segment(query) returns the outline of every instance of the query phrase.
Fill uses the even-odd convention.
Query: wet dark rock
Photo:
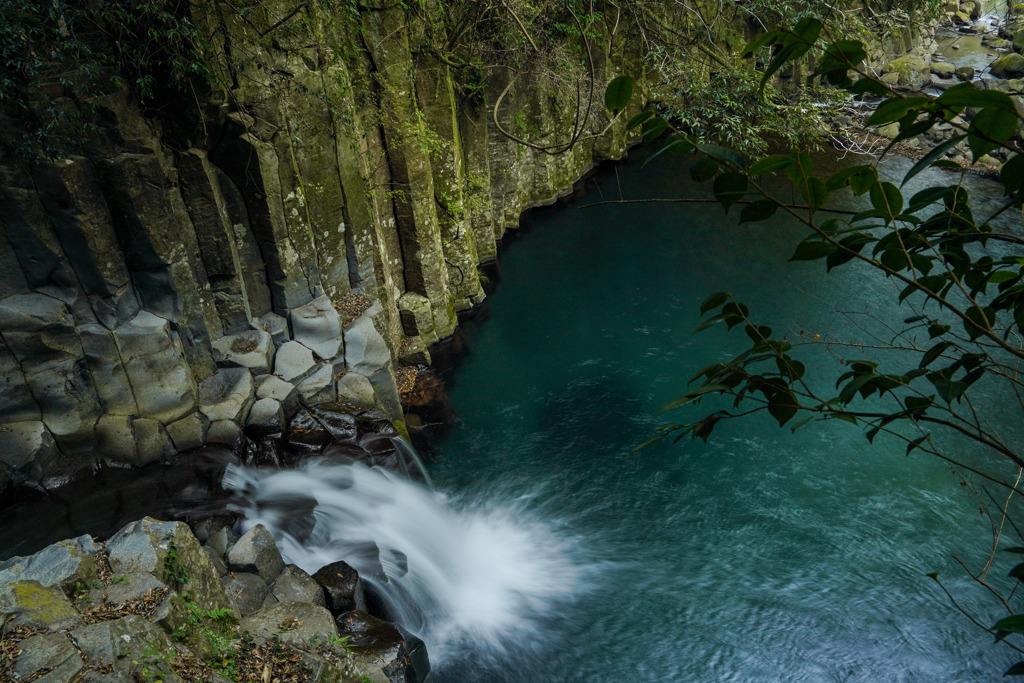
[[[223,556],[226,556],[228,549],[236,543],[239,537],[230,526],[224,526],[211,534],[207,545]]]
[[[244,572],[236,572],[222,578],[221,582],[225,592],[232,604],[244,618],[261,610],[268,595],[269,590],[264,580],[258,575]]]
[[[320,585],[307,573],[300,568],[292,564],[287,564],[282,570],[271,587],[271,592],[278,601],[282,602],[289,601],[306,602],[320,606],[325,606],[324,592]]]
[[[380,667],[391,683],[411,683],[418,680],[416,670],[412,664],[404,637],[393,624],[386,622],[360,610],[353,610],[338,616],[336,622],[340,636],[349,638],[348,645],[356,660],[375,664]]]
[[[227,563],[230,571],[256,573],[265,581],[270,581],[277,577],[284,565],[281,554],[271,534],[263,525],[257,524],[247,531],[227,552]]]
[[[331,437],[327,430],[319,423],[307,409],[300,409],[290,421],[287,439],[288,446],[301,456],[311,456],[320,454],[325,446],[330,442]]]
[[[335,440],[351,441],[356,439],[359,431],[356,417],[349,413],[343,405],[332,404],[319,406],[311,409],[314,417],[329,433]]]
[[[318,570],[312,577],[322,588],[326,601],[326,605],[332,613],[339,614],[352,610],[361,610],[366,611],[366,601],[362,581],[355,569],[343,561],[338,561],[327,565]]]

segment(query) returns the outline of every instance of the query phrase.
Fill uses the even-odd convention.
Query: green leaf
[[[977,306],[973,306],[966,311],[965,315],[964,328],[970,338],[974,339],[980,336],[986,331],[990,331],[996,320],[996,313],[992,308],[988,307],[982,308]]]
[[[1012,194],[1020,190],[1024,183],[1024,155],[1015,155],[1009,159],[1002,167],[1000,171],[1000,179],[1006,191],[1006,194]]]
[[[884,100],[867,121],[868,126],[877,126],[900,120],[910,112],[921,107],[928,102],[928,98],[921,96],[912,97],[896,97]]]
[[[814,260],[829,256],[835,252],[836,248],[833,244],[822,241],[815,237],[811,237],[804,240],[797,246],[789,261],[807,261]]]
[[[706,394],[713,393],[719,393],[725,391],[729,391],[730,387],[720,384],[702,386],[689,392],[682,397],[674,400],[662,407],[659,412],[666,412],[683,406],[696,401]]]
[[[1024,614],[1016,614],[1000,620],[993,625],[992,630],[999,631],[1006,631],[1012,633],[1024,633]]]
[[[1017,112],[1009,95],[999,90],[979,89],[969,82],[965,82],[949,88],[937,98],[937,102],[945,107],[957,109],[971,107],[982,109],[989,108],[1013,113]]]
[[[812,211],[816,210],[825,204],[828,198],[828,191],[824,181],[815,176],[809,176],[800,186],[801,195]]]
[[[728,301],[728,293],[724,292],[715,292],[706,298],[702,303],[700,307],[701,316],[705,314],[709,311],[719,307]]]
[[[649,119],[655,116],[654,112],[648,111],[644,111],[635,115],[627,122],[626,129],[631,130],[641,125]]]
[[[870,193],[870,197],[873,207],[890,218],[887,222],[901,213],[903,206],[903,196],[899,189],[893,184],[889,182],[879,182],[872,187]]]
[[[748,44],[744,49],[742,55],[744,58],[749,57],[758,50],[763,47],[772,45],[777,42],[780,32],[778,31],[770,31],[763,34],[753,41]]]
[[[694,150],[694,145],[684,137],[678,134],[673,134],[669,139],[667,143],[643,162],[641,168],[645,167],[660,155],[666,152],[670,152],[675,156],[684,156]]]
[[[938,358],[942,353],[953,345],[951,342],[945,341],[937,343],[933,346],[925,353],[920,362],[919,367],[923,368],[928,366],[932,362]]]
[[[900,187],[904,186],[908,181],[930,166],[935,161],[941,157],[947,151],[963,139],[965,135],[961,134],[953,137],[939,144],[923,157],[908,171],[903,180]]]
[[[749,169],[749,173],[753,178],[787,168],[793,163],[789,155],[776,154],[763,158],[753,163]]]
[[[968,140],[974,161],[1007,142],[1016,131],[1020,121],[1014,109],[1010,111],[994,108],[987,108],[981,110],[971,121],[968,131]]]
[[[641,127],[642,135],[643,142],[649,142],[661,136],[668,129],[668,123],[660,116],[648,120],[643,123]]]
[[[771,217],[777,211],[777,205],[774,201],[768,200],[759,200],[743,207],[740,214],[740,223],[753,222],[765,220]]]
[[[742,199],[748,188],[748,182],[745,177],[736,173],[728,172],[720,175],[715,179],[713,190],[715,197],[722,205],[727,215],[733,204]]]
[[[768,408],[770,414],[779,422],[779,427],[783,426],[797,413],[799,406],[795,398],[791,392],[787,390],[777,392],[769,399]]]
[[[862,77],[849,88],[850,92],[856,95],[868,94],[880,97],[885,96],[889,92],[887,87],[882,83],[870,77]]]
[[[629,103],[631,99],[633,91],[633,81],[631,77],[626,75],[615,77],[606,87],[605,96],[605,102],[607,109],[616,112],[625,108]]]
[[[693,164],[690,170],[691,177],[697,182],[706,182],[715,176],[719,170],[719,166],[714,160],[707,158],[702,158]]]
[[[1024,676],[1024,661],[1016,663],[1005,671],[1004,676]]]

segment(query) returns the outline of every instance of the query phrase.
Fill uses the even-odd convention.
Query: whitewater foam
[[[482,655],[501,656],[510,642],[532,640],[542,621],[591,584],[585,576],[594,568],[583,560],[581,545],[563,529],[530,510],[528,497],[499,501],[455,502],[444,494],[379,468],[310,460],[294,471],[229,466],[223,485],[237,494],[235,506],[245,514],[244,528],[263,523],[276,538],[286,560],[310,572],[339,559],[351,564],[384,601],[390,617],[425,641],[432,663],[437,667],[450,653],[471,648]]]

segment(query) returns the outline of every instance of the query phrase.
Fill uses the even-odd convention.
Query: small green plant
[[[163,572],[165,580],[176,590],[179,590],[190,581],[189,569],[180,562],[180,554],[175,542],[169,534],[166,538],[169,540],[168,551],[163,562]]]

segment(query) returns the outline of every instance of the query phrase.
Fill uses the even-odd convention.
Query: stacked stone
[[[19,557],[0,563],[0,676],[16,680],[45,680],[51,683],[124,683],[144,679],[144,670],[170,683],[194,683],[195,664],[210,656],[208,641],[188,635],[188,623],[202,613],[218,612],[220,623],[239,634],[247,632],[256,644],[272,642],[303,662],[309,681],[407,683],[422,680],[430,669],[420,641],[407,639],[392,625],[367,613],[359,574],[343,562],[331,563],[312,576],[284,561],[270,533],[258,524],[238,538],[229,527],[213,528],[209,522],[196,528],[207,544],[202,545],[186,524],[145,518],[123,528],[101,547],[88,536],[62,541],[28,557]],[[214,673],[202,680],[228,680]],[[344,647],[339,638],[351,636]]]
[[[271,312],[255,320],[252,329],[219,338],[211,346],[216,367],[201,383],[196,381],[179,335],[167,319],[143,310],[110,331],[98,324],[76,325],[67,305],[45,294],[22,294],[0,300],[0,389],[0,489],[7,483],[38,479],[62,466],[80,465],[93,455],[138,465],[212,443],[240,447],[247,433],[254,438],[281,432],[302,404],[313,406],[340,401],[359,408],[380,408],[394,420],[402,415],[393,373],[391,352],[375,323],[382,311],[378,301],[343,328],[334,304],[324,295],[290,311],[290,321]]]

